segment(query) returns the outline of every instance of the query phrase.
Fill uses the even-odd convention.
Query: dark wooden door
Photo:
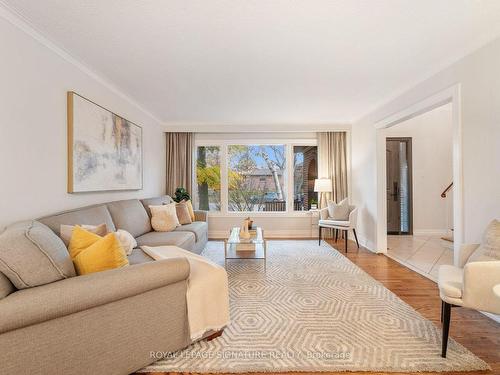
[[[387,179],[386,184],[387,214],[387,232],[390,234],[412,234],[411,223],[412,225],[411,192],[411,138],[387,138],[386,143],[386,175]]]

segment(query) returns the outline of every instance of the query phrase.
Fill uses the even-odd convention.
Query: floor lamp
[[[320,179],[316,179],[314,185],[314,191],[319,193],[319,207],[320,209],[326,206],[326,203],[324,206],[323,201],[324,193],[331,192],[332,192],[332,183],[331,179],[322,178]]]

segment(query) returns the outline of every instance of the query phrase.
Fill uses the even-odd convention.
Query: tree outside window
[[[286,211],[286,190],[285,186],[286,166],[286,145],[229,145],[228,150],[228,211]]]
[[[221,179],[220,146],[199,146],[197,149],[196,171],[197,193],[197,208],[201,210],[214,211],[221,211]]]

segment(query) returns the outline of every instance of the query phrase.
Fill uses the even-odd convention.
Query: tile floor
[[[453,264],[453,246],[451,242],[445,241],[438,236],[388,236],[388,250],[387,255],[404,265],[437,282],[439,266],[443,264]]]

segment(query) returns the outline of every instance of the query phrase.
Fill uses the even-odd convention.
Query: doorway
[[[386,190],[387,212],[387,234],[400,235],[409,235],[413,234],[413,229],[412,208],[413,204],[412,183],[412,137],[386,138]]]

